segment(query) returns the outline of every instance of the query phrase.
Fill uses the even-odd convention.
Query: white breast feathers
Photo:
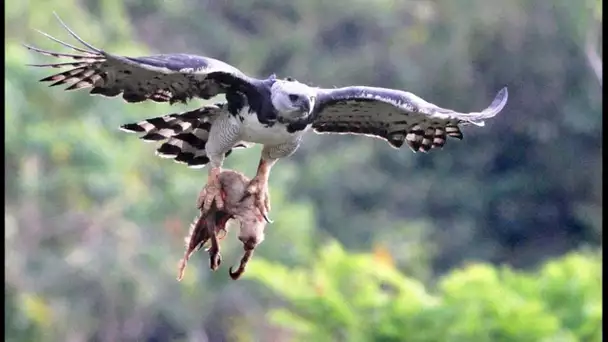
[[[285,124],[276,122],[273,126],[267,127],[259,122],[256,113],[248,113],[248,108],[244,108],[240,115],[245,119],[241,124],[241,140],[270,146],[274,146],[293,141],[299,138],[304,134],[306,130],[290,133],[288,132]],[[233,117],[234,120],[240,121],[239,117]]]

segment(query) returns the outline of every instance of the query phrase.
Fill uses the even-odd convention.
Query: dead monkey
[[[205,217],[199,215],[191,225],[189,234],[186,238],[186,253],[180,261],[178,280],[182,280],[188,259],[194,251],[198,250],[210,240],[210,245],[208,249],[210,260],[210,266],[211,270],[217,270],[221,264],[220,241],[226,235],[226,225],[229,219],[235,219],[240,225],[240,231],[238,237],[243,244],[245,252],[236,271],[230,268],[229,273],[232,279],[236,280],[243,274],[247,263],[250,259],[256,246],[264,240],[264,229],[267,223],[262,214],[255,204],[252,196],[245,196],[247,186],[250,180],[241,173],[230,170],[225,170],[219,176],[222,197],[224,201],[224,210],[218,211],[214,203]]]

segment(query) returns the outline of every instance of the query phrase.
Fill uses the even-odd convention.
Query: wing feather
[[[121,95],[126,102],[139,102],[149,100],[160,102],[186,102],[194,97],[208,99],[232,89],[245,93],[251,93],[257,80],[245,75],[238,69],[226,63],[212,58],[187,54],[167,54],[139,57],[131,57],[115,55],[94,47],[86,42],[77,35],[55,14],[60,23],[72,37],[86,48],[81,48],[62,41],[46,33],[39,31],[44,36],[63,46],[78,52],[77,54],[50,51],[23,44],[28,49],[41,54],[58,58],[70,58],[76,62],[68,62],[41,64],[32,64],[30,66],[52,68],[72,67],[71,69],[43,78],[40,82],[53,82],[51,86],[67,84],[66,90],[74,90],[92,87],[90,93],[111,97]]]
[[[318,133],[358,134],[384,139],[393,147],[400,148],[405,142],[415,152],[427,152],[431,149],[443,147],[448,136],[459,139],[464,138],[459,125],[471,124],[484,127],[485,120],[495,116],[504,108],[508,98],[508,93],[506,88],[501,89],[488,107],[480,112],[462,113],[436,106],[409,92],[382,88],[368,87],[346,87],[335,89],[318,89],[312,127]]]

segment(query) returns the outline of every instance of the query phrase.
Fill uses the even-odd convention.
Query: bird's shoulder
[[[271,88],[274,81],[273,75],[265,79],[251,81],[252,87],[244,89],[234,88],[229,89],[226,94],[227,106],[227,111],[242,123],[244,123],[246,118],[250,118],[259,123],[269,127],[274,125],[277,120],[277,114],[271,100]]]

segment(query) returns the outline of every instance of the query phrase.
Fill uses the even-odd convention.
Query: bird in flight
[[[31,64],[37,67],[68,68],[68,70],[43,78],[41,82],[53,82],[50,86],[69,85],[65,90],[90,89],[90,93],[108,97],[121,96],[128,104],[150,100],[155,102],[186,103],[196,98],[207,100],[224,93],[226,100],[221,103],[204,105],[194,110],[151,118],[121,126],[121,130],[143,134],[140,138],[146,141],[164,141],[156,150],[157,155],[194,167],[205,167],[208,163],[208,181],[198,197],[198,205],[204,213],[209,210],[213,201],[220,210],[223,206],[218,177],[226,157],[236,148],[246,148],[258,143],[263,145],[257,172],[247,187],[247,195],[253,196],[266,221],[270,209],[268,182],[271,169],[278,160],[289,156],[297,150],[307,132],[349,134],[385,139],[391,147],[400,148],[405,143],[415,152],[426,152],[443,147],[448,137],[462,139],[461,126],[471,124],[484,127],[484,121],[497,115],[504,107],[508,98],[507,88],[502,88],[488,107],[478,112],[463,113],[437,106],[409,92],[378,87],[356,86],[328,89],[309,86],[290,78],[281,79],[273,75],[266,78],[255,78],[224,62],[212,58],[188,54],[164,54],[141,57],[131,57],[116,55],[94,47],[80,38],[55,14],[59,22],[83,47],[71,45],[40,31],[46,37],[78,53],[53,52],[25,45],[30,50],[49,56],[68,59],[67,63]]]

